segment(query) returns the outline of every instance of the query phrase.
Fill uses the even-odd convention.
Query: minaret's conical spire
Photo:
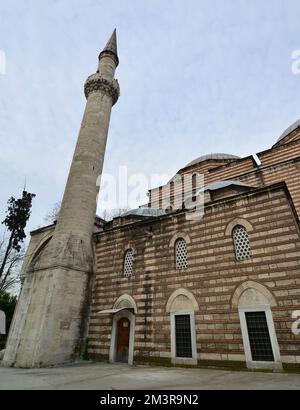
[[[99,58],[99,60],[102,56],[109,55],[115,59],[117,66],[119,63],[119,62],[117,50],[117,41],[116,30],[115,28],[111,36],[102,52],[100,53]]]
[[[117,56],[117,43],[116,30],[115,28],[112,34],[103,51],[109,51],[114,52]]]

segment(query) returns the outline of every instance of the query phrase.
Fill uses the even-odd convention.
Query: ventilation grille
[[[184,239],[181,238],[176,241],[176,250],[175,248],[176,256],[176,269],[180,270],[188,268],[187,267],[187,245]]]
[[[130,249],[125,252],[124,261],[124,272],[123,272],[125,277],[128,277],[132,275],[133,271],[133,251],[134,250]]]
[[[251,250],[248,232],[247,231],[243,226],[239,225],[237,225],[233,230],[233,238],[235,250],[236,258],[239,262],[240,261],[251,258]]]

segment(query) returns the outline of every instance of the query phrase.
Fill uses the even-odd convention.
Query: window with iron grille
[[[186,269],[187,267],[187,246],[186,241],[182,238],[178,238],[175,244],[175,251],[176,265],[176,269],[179,270]]]
[[[125,253],[124,258],[124,265],[123,272],[124,276],[128,277],[132,275],[133,271],[133,251],[132,249],[128,249]]]
[[[274,361],[274,357],[269,332],[265,311],[260,312],[247,312],[245,313],[251,352],[253,362],[254,361]]]
[[[175,324],[176,346],[176,357],[181,358],[192,358],[192,345],[191,334],[190,315],[175,315]]]
[[[232,233],[235,251],[236,258],[239,262],[240,261],[251,258],[251,250],[248,232],[247,231],[245,227],[240,225],[238,225],[233,229]]]

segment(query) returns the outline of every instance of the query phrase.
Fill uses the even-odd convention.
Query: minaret
[[[59,244],[53,257],[56,261],[61,254],[61,249],[65,247],[73,249],[72,258],[72,263],[79,266],[87,271],[92,270],[93,263],[91,241],[96,211],[96,203],[99,187],[99,177],[102,171],[108,131],[112,106],[117,102],[119,95],[119,86],[117,81],[114,77],[115,70],[119,63],[117,51],[116,29],[112,35],[104,49],[100,54],[97,72],[87,78],[84,89],[87,100],[86,106],[65,190],[55,233],[53,238]],[[63,263],[69,263],[69,249],[65,254],[66,259]]]
[[[82,347],[85,324],[85,314],[93,273],[93,244],[92,239],[96,210],[96,203],[99,187],[99,177],[102,171],[108,131],[112,106],[117,102],[119,95],[119,86],[114,74],[119,62],[117,51],[116,29],[99,56],[99,65],[96,73],[88,77],[84,87],[87,102],[65,190],[58,221],[52,238],[34,266],[33,271],[26,272],[25,279],[10,333],[3,362],[7,365],[19,367],[37,367],[51,365],[70,361],[78,356]]]

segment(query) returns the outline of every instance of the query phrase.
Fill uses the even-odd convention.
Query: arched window
[[[175,245],[175,253],[176,269],[178,270],[182,270],[187,268],[187,246],[186,241],[182,238],[180,238],[176,240]]]
[[[163,196],[162,186],[160,186],[159,189],[159,209],[162,209],[163,199],[162,195]]]
[[[195,172],[192,176],[192,201],[196,201],[196,196],[197,180],[197,175]]]
[[[259,283],[252,281],[245,281],[238,286],[235,291],[232,298],[232,308],[238,308],[242,335],[247,366],[249,368],[263,368],[282,369],[281,359],[273,317],[271,308],[277,304],[275,297],[267,287]]]
[[[133,271],[133,250],[131,249],[127,249],[124,255],[124,263],[123,272],[124,276],[128,277],[132,275]]]
[[[174,199],[174,181],[171,181],[170,184],[170,208],[173,209],[174,203],[175,202]]]
[[[232,229],[232,234],[234,245],[235,250],[236,260],[240,261],[248,259],[252,257],[248,232],[247,231],[245,227],[241,225],[237,225]]]
[[[168,301],[166,307],[166,311],[170,313],[171,325],[171,359],[173,364],[197,364],[196,330],[195,329],[195,312],[199,311],[199,306],[193,294],[186,290],[181,288],[173,292]]]

